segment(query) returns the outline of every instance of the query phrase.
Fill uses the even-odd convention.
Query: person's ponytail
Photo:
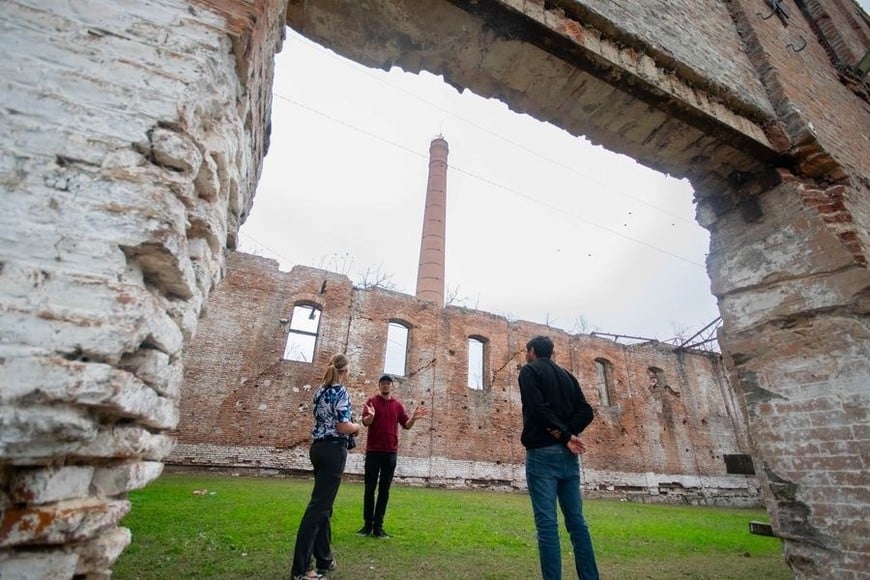
[[[330,359],[322,380],[322,385],[327,386],[327,387],[337,383],[338,376],[343,372],[347,371],[349,365],[347,357],[343,353],[339,353],[332,356]]]

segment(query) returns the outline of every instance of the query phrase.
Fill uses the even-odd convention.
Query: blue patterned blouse
[[[324,439],[341,438],[349,441],[351,437],[340,433],[335,426],[339,423],[352,421],[352,413],[350,397],[345,387],[339,383],[328,387],[322,385],[315,393],[313,399],[313,411],[315,422],[312,432],[312,439],[315,441]]]

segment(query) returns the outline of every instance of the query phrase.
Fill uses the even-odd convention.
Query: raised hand
[[[364,406],[363,413],[363,418],[370,417],[374,417],[375,415],[375,409],[373,405],[372,404],[368,404]]]
[[[424,417],[428,415],[428,409],[425,407],[419,406],[415,408],[412,414],[412,419],[416,421],[418,419]]]

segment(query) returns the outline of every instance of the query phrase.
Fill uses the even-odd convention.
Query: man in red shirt
[[[364,526],[358,531],[358,535],[372,535],[378,538],[389,538],[383,527],[383,522],[389,497],[389,491],[396,467],[398,447],[398,424],[405,429],[410,429],[418,419],[427,415],[429,411],[424,407],[417,407],[409,418],[402,403],[390,393],[394,381],[390,375],[386,374],[379,378],[379,393],[366,399],[363,410],[362,424],[368,427],[365,461]],[[375,488],[379,491],[375,502]]]

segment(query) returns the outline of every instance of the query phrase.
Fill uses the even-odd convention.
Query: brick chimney
[[[440,135],[430,143],[429,172],[418,271],[416,295],[418,299],[434,302],[439,308],[444,306],[445,237],[446,221],[446,184],[448,144]]]

